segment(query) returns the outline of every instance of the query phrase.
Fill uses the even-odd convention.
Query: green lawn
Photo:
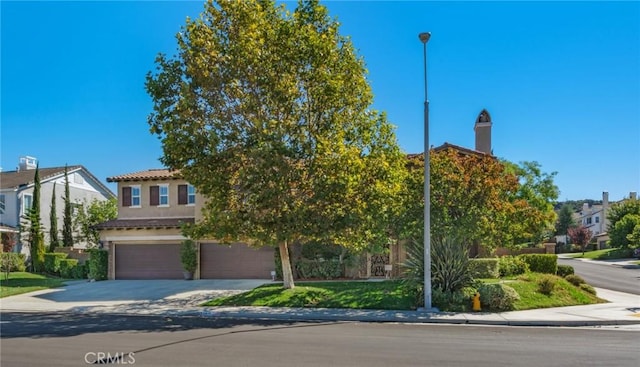
[[[283,289],[281,284],[268,284],[244,293],[224,298],[213,299],[202,306],[256,306],[289,307],[377,309],[408,310],[412,308],[414,299],[402,289],[401,283],[397,281],[365,282],[358,281],[346,281],[342,282],[299,282],[294,289]]]
[[[537,273],[528,273],[519,277],[517,281],[509,282],[508,285],[515,289],[520,296],[520,300],[515,303],[515,310],[522,310],[580,305],[584,305],[607,302],[599,298],[574,286],[563,278],[558,277],[554,291],[549,295],[542,294],[537,291],[538,286],[536,281],[545,275]]]
[[[1,275],[0,286],[0,298],[45,289],[59,287],[64,284],[64,279],[52,278],[42,275],[25,272],[15,272],[10,273],[8,281],[4,279],[4,274]]]
[[[606,260],[617,259],[630,258],[632,255],[632,250],[626,249],[615,248],[607,249],[584,252],[584,256],[582,253],[566,254],[569,256],[575,258],[583,258],[597,260]]]
[[[399,281],[369,282],[346,281],[342,282],[299,282],[293,290],[285,290],[280,283],[265,285],[244,293],[224,298],[214,299],[203,304],[203,306],[259,306],[282,307],[377,309],[406,310],[415,309],[414,299],[403,287]],[[556,290],[549,296],[537,292],[537,285],[536,280],[543,275],[535,273],[531,273],[515,279],[503,280],[508,286],[512,287],[520,294],[520,299],[515,306],[518,310],[579,305],[599,303],[604,301],[576,287],[558,276]],[[488,279],[484,282],[496,282],[501,281],[496,279]],[[464,305],[463,309],[470,309],[470,305]],[[451,309],[459,309],[462,307],[451,307]]]

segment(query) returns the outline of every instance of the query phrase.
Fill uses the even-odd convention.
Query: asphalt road
[[[637,366],[640,359],[637,349],[640,330],[584,328],[491,327],[483,326],[420,324],[346,323],[301,323],[204,319],[103,315],[2,313],[1,362],[2,367],[21,366],[80,366],[110,359],[112,364],[140,366],[329,366],[475,366],[581,366]]]
[[[585,279],[591,286],[622,292],[633,294],[640,295],[640,266],[633,265],[624,267],[615,265],[612,265],[597,261],[583,261],[575,259],[558,258],[558,264],[570,265],[574,267],[575,273]]]

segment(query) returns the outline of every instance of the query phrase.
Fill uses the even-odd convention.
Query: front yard
[[[582,258],[596,260],[605,260],[620,259],[631,258],[633,254],[633,250],[629,249],[615,248],[608,249],[604,249],[600,250],[588,251],[584,253],[580,253],[566,254],[568,256],[574,258]]]
[[[0,282],[0,298],[26,293],[39,290],[59,287],[64,285],[64,280],[59,278],[53,278],[42,275],[25,272],[14,272],[9,274],[9,279],[5,280],[3,273]]]
[[[355,281],[336,281],[334,282],[299,282],[293,290],[285,290],[280,283],[265,285],[244,293],[224,298],[219,298],[207,302],[202,306],[259,306],[282,307],[337,308],[370,309],[403,310],[411,310],[416,308],[414,298],[399,281],[383,281],[377,282]],[[561,277],[552,276],[555,284],[554,290],[548,295],[543,294],[538,291],[538,281],[545,275],[536,273],[528,273],[514,279],[502,280],[486,280],[487,283],[502,282],[515,289],[520,298],[514,305],[514,310],[521,310],[591,304],[605,302],[594,295],[569,283]],[[443,311],[454,310],[471,311],[471,299],[463,300],[463,304],[446,306],[438,305]]]

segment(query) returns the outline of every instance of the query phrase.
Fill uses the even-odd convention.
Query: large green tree
[[[441,238],[453,233],[460,239],[469,243],[480,243],[488,252],[498,246],[510,246],[539,236],[552,224],[555,217],[552,204],[557,194],[557,189],[552,180],[553,175],[542,174],[537,164],[525,164],[521,167],[489,155],[468,153],[449,148],[442,150],[432,150],[430,156],[431,186],[431,228],[432,236]],[[394,227],[394,232],[399,233],[399,237],[421,238],[423,229],[423,209],[424,161],[422,155],[409,156],[408,173],[405,180],[402,210]]]
[[[78,207],[78,211],[75,218],[76,225],[75,226],[78,230],[77,242],[86,242],[89,247],[95,247],[99,242],[99,231],[94,226],[101,223],[117,218],[117,199],[103,200],[94,199],[90,202],[85,202]]]
[[[610,239],[610,245],[614,247],[628,247],[630,243],[627,237],[629,235],[633,232],[635,225],[640,217],[640,199],[629,198],[613,204],[607,213],[607,218],[609,221],[608,231]]]
[[[509,168],[513,170],[519,180],[519,185],[514,199],[519,200],[524,200],[527,204],[527,214],[521,217],[519,234],[515,239],[516,242],[529,242],[538,243],[553,234],[557,216],[554,210],[554,205],[559,195],[559,190],[553,180],[557,172],[547,173],[543,172],[540,163],[533,161],[524,161],[517,165],[509,162],[505,162]]]
[[[63,226],[62,237],[63,246],[68,247],[73,246],[73,228],[72,209],[72,205],[70,196],[70,192],[68,174],[68,169],[65,165],[65,186],[64,203]]]
[[[555,235],[568,235],[568,229],[576,225],[575,221],[573,217],[573,213],[572,206],[568,204],[564,204],[560,209],[557,216],[558,218],[556,222],[555,231]]]
[[[52,252],[60,245],[57,220],[56,189],[55,182],[52,191],[52,196],[50,208],[50,217],[49,240],[49,251]]]
[[[339,33],[339,25],[317,1],[301,1],[292,12],[270,0],[207,2],[199,19],[189,20],[177,36],[178,52],[174,57],[159,55],[156,60],[157,70],[147,76],[146,87],[155,105],[149,117],[151,132],[161,138],[164,154],[161,161],[171,169],[180,169],[184,178],[193,184],[204,197],[203,220],[186,233],[194,238],[211,237],[230,242],[240,240],[253,244],[277,246],[281,254],[284,286],[289,289],[294,286],[287,246],[298,241],[319,240],[358,249],[388,241],[388,229],[395,195],[400,189],[404,161],[396,141],[394,131],[384,115],[372,109],[372,92],[367,80],[365,66],[349,39]]]

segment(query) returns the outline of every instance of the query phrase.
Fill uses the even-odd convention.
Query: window
[[[23,215],[28,213],[32,206],[33,198],[31,194],[23,194],[23,198],[22,213]]]
[[[195,197],[196,191],[194,186],[190,185],[178,185],[178,205],[195,205]]]
[[[595,223],[599,223],[599,217],[595,217]]]
[[[5,212],[6,205],[5,202],[5,196],[4,194],[0,194],[0,214],[4,214]]]
[[[187,189],[188,195],[188,201],[187,199],[188,204],[195,204],[195,196],[196,192],[195,191],[195,187],[191,185],[188,185],[188,191]]]
[[[587,218],[586,219],[586,224],[590,224],[592,223],[592,219],[593,218],[589,217]]]
[[[122,207],[140,207],[140,186],[127,186],[122,188]]]
[[[132,186],[131,189],[131,206],[136,207],[140,207],[140,202],[141,204],[140,197],[140,186]]]
[[[160,185],[159,188],[159,200],[160,206],[168,206],[169,204],[169,189],[168,185],[164,184],[166,185]]]
[[[163,185],[150,186],[150,202],[149,200],[151,206],[169,206],[169,184],[161,184]]]

